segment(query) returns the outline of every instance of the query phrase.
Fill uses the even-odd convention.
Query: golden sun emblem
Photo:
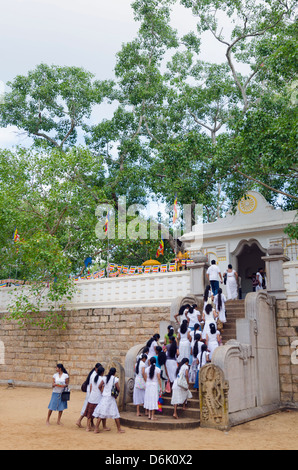
[[[246,214],[248,214],[254,212],[257,206],[257,201],[255,197],[251,195],[245,197],[241,199],[238,204],[238,207],[241,213]]]

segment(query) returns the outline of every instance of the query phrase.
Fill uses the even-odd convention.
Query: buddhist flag
[[[159,246],[158,251],[157,249],[156,257],[158,258],[159,256],[164,254],[164,244],[163,240],[161,240]]]
[[[108,211],[106,218],[105,224],[104,226],[104,230],[107,234],[108,230],[109,220],[109,213]]]
[[[18,229],[17,231],[16,227],[13,235],[13,241],[15,242],[20,240],[20,237],[18,233]]]
[[[173,223],[174,225],[178,217],[177,201],[177,196],[176,194],[174,203],[173,216]]]

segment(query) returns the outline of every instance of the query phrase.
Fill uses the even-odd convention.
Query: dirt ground
[[[108,420],[111,431],[97,434],[85,431],[86,419],[83,420],[83,429],[76,426],[84,400],[84,394],[79,391],[72,391],[68,409],[64,412],[62,420],[63,426],[57,426],[57,412],[52,413],[51,426],[46,426],[47,409],[51,394],[51,389],[17,387],[10,389],[5,386],[0,386],[0,450],[136,450],[157,450],[161,451],[188,450],[298,450],[298,412],[294,411],[282,412],[235,427],[227,432],[198,428],[194,430],[174,431],[147,431],[125,428],[125,434],[118,434],[114,421]]]

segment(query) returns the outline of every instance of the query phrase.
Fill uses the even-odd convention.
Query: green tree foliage
[[[65,254],[59,245],[56,238],[47,233],[41,232],[37,232],[28,240],[23,240],[15,242],[12,250],[14,254],[15,261],[21,272],[24,280],[29,280],[26,284],[21,287],[17,287],[12,293],[14,297],[9,308],[7,319],[16,321],[21,328],[31,325],[37,326],[43,329],[58,328],[65,328],[66,325],[63,312],[64,308],[61,303],[71,299],[75,290],[73,280],[69,277],[70,263]]]
[[[102,102],[104,96],[111,85],[109,82],[102,82],[95,80],[93,75],[81,68],[75,67],[63,67],[52,65],[40,64],[26,76],[19,75],[11,82],[7,84],[10,90],[5,96],[4,104],[0,106],[0,125],[4,127],[12,125],[26,131],[27,135],[34,139],[36,145],[43,147],[47,146],[61,148],[75,144],[78,136],[78,130],[90,116],[93,106]]]
[[[126,196],[127,205],[144,204],[151,198],[172,204],[177,193],[179,204],[203,204],[205,221],[214,221],[250,189],[258,189],[274,205],[296,210],[298,173],[297,150],[297,26],[294,0],[270,0],[255,2],[247,0],[181,0],[181,4],[197,19],[197,28],[182,37],[171,26],[171,11],[177,0],[135,0],[131,5],[140,30],[132,42],[125,44],[116,56],[115,81],[99,81],[90,73],[80,68],[40,65],[25,76],[17,76],[8,86],[10,90],[0,108],[0,126],[18,126],[35,140],[32,149],[0,150],[0,167],[1,277],[7,277],[16,266],[18,276],[22,279],[30,278],[44,289],[45,283],[51,283],[48,293],[56,304],[71,291],[66,272],[80,274],[86,257],[108,261],[108,251],[112,262],[139,265],[147,258],[155,256],[159,241],[136,235],[130,240],[119,236],[117,222],[115,236],[108,244],[106,239],[99,239],[94,228],[98,224],[96,209],[100,204],[109,204],[117,218],[119,198]],[[221,63],[202,60],[201,55],[207,33],[223,50]],[[113,117],[91,124],[89,119],[94,107],[105,99],[115,106]],[[34,307],[28,296],[12,312],[22,311],[24,319]],[[169,261],[177,244],[171,234],[162,261]],[[15,226],[24,240],[17,250],[11,239]],[[289,237],[297,237],[297,224],[286,229]],[[55,324],[54,317],[50,315],[43,325]],[[135,215],[130,214],[127,219],[127,231]],[[85,147],[77,145],[82,136],[85,140]],[[44,298],[33,311],[41,310]],[[32,255],[36,249],[36,260]]]

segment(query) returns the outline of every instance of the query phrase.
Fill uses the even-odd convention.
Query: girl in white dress
[[[201,350],[202,345],[204,344],[201,340],[201,334],[197,333],[194,338],[191,349],[191,354],[193,358],[192,365],[191,363],[190,370],[190,382],[195,382],[198,365],[198,362],[197,357]]]
[[[87,424],[86,431],[89,432],[91,431],[91,426],[93,418],[93,413],[95,409],[100,402],[102,398],[102,394],[100,386],[102,382],[102,379],[105,369],[101,366],[95,368],[95,373],[92,374],[90,381],[90,390],[88,402],[84,415],[87,417]],[[107,430],[106,425],[106,420],[103,420],[103,425],[105,430]]]
[[[170,342],[166,347],[167,351],[167,357],[166,364],[168,376],[171,384],[172,385],[176,377],[177,363],[177,355],[179,355],[179,351],[177,345],[176,338],[172,336],[168,338]]]
[[[205,345],[204,343],[201,348],[200,354],[199,352],[197,358],[198,365],[196,378],[194,386],[194,389],[199,389],[199,372],[201,368],[209,362],[210,362],[209,358],[209,354],[206,343]]]
[[[81,423],[84,417],[85,417],[85,413],[87,406],[89,398],[90,392],[90,384],[92,376],[96,374],[96,368],[100,367],[102,365],[99,363],[97,363],[94,368],[90,371],[85,382],[87,387],[86,390],[86,395],[84,403],[82,408],[80,417],[76,423],[77,426],[81,428],[82,427]]]
[[[209,285],[207,285],[205,289],[203,298],[204,302],[203,307],[203,311],[204,311],[207,304],[212,304],[214,299],[214,297],[211,286]]]
[[[178,331],[179,351],[178,363],[179,362],[180,362],[185,358],[190,359],[191,345],[192,337],[191,339],[190,331],[187,320],[184,320],[181,325],[181,326]]]
[[[200,312],[193,307],[195,306],[190,306],[192,307],[189,307],[188,313],[187,315],[189,320],[189,324],[188,325],[191,331],[195,330],[194,329],[195,324],[197,324],[200,320],[201,319]]]
[[[227,276],[226,284],[227,292],[227,300],[233,300],[238,298],[238,276],[237,272],[233,269],[231,264],[229,264],[226,272]]]
[[[142,354],[138,359],[135,368],[135,374],[136,372],[133,394],[133,402],[136,406],[137,407],[137,411],[136,415],[138,416],[142,416],[140,412],[140,405],[144,405],[145,389],[146,385],[145,378],[145,367],[146,369],[145,363],[147,359],[147,355],[146,354]]]
[[[124,433],[125,431],[121,428],[120,423],[120,416],[116,400],[111,394],[112,388],[114,384],[120,394],[119,380],[116,376],[115,378],[116,368],[111,368],[108,375],[104,376],[100,385],[102,393],[102,398],[100,402],[95,409],[93,415],[96,418],[98,418],[94,431],[94,433],[99,433],[99,427],[101,420],[110,418],[115,420],[118,432],[119,433]]]
[[[149,419],[156,420],[155,416],[155,410],[158,410],[159,391],[162,387],[160,375],[160,369],[156,367],[156,360],[154,356],[150,360],[150,366],[146,368],[145,372],[145,376],[146,386],[144,400],[144,407],[149,413]]]
[[[186,403],[188,399],[192,398],[192,395],[189,389],[182,388],[179,384],[179,377],[181,376],[185,378],[187,385],[189,385],[189,367],[188,369],[189,361],[186,357],[180,363],[177,369],[176,374],[176,378],[173,385],[171,403],[174,407],[173,417],[178,420],[177,409],[177,405],[183,405],[183,410],[187,409],[186,408]]]
[[[211,304],[207,304],[204,311],[203,316],[204,324],[204,328],[202,334],[202,339],[206,339],[206,335],[209,331],[209,324],[212,323],[216,323],[216,320],[218,316],[215,309],[214,310]]]
[[[210,332],[206,334],[206,343],[208,348],[209,354],[209,360],[213,359],[212,358],[212,355],[214,351],[219,345],[220,339],[220,335],[216,327],[216,325],[215,323],[211,323],[209,326]]]
[[[156,334],[147,342],[146,346],[150,349],[149,350],[147,354],[147,365],[150,359],[150,358],[156,355],[156,346],[158,346],[158,342],[160,338],[160,334]]]
[[[185,320],[189,321],[188,317],[188,313],[190,306],[189,304],[185,305],[182,305],[179,310],[178,314],[174,315],[174,317],[177,323],[178,323],[181,325],[184,320]]]
[[[226,323],[226,315],[225,311],[226,311],[225,307],[226,299],[225,295],[222,293],[222,289],[220,288],[218,289],[218,293],[214,298],[215,307],[217,314],[218,312],[218,318],[222,323]]]

